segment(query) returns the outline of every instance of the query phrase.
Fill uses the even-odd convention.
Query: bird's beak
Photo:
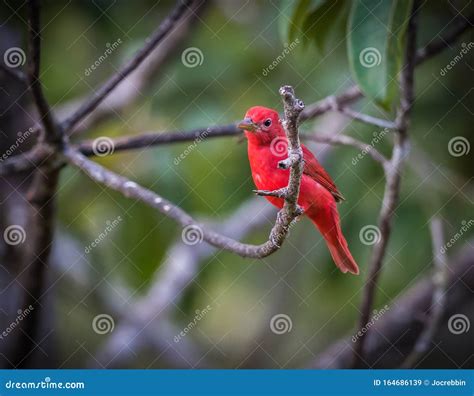
[[[251,118],[247,117],[245,119],[240,122],[237,126],[240,129],[248,131],[253,132],[257,130],[257,125],[254,123],[253,122]]]

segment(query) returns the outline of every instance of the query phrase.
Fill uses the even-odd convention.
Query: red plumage
[[[301,182],[298,204],[303,208],[304,214],[310,218],[324,238],[336,265],[343,272],[359,273],[359,269],[349,250],[347,243],[342,233],[336,203],[344,199],[329,175],[319,163],[309,149],[302,145],[304,157],[304,170]],[[268,108],[257,106],[248,110],[244,119],[239,127],[244,129],[248,142],[248,156],[254,182],[258,190],[276,190],[287,186],[289,177],[289,170],[278,169],[278,162],[287,157],[287,139],[277,112]],[[272,204],[279,208],[283,206],[284,200],[276,197],[266,197]]]

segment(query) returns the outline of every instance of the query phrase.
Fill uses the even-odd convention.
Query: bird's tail
[[[348,247],[345,239],[341,233],[341,237],[338,242],[334,243],[327,241],[327,245],[330,251],[332,257],[335,263],[340,270],[344,273],[349,272],[353,274],[358,275],[359,273],[359,269],[357,264],[351,254]]]
[[[356,275],[359,275],[359,269],[357,264],[352,256],[347,243],[343,235],[340,227],[339,218],[335,205],[324,217],[320,212],[314,219],[311,219],[323,236],[326,242],[332,257],[337,267],[344,273],[349,272]]]

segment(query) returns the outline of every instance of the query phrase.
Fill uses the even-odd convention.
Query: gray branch
[[[423,329],[422,323],[432,309],[434,285],[432,275],[422,278],[389,305],[390,309],[378,320],[374,324],[366,334],[366,347],[364,353],[364,366],[371,368],[398,368],[411,352]],[[472,295],[474,288],[474,240],[470,239],[450,261],[449,275],[447,279],[444,312],[442,317],[443,323],[451,315],[458,313],[463,306],[472,302]],[[314,368],[325,369],[334,369],[349,368],[353,360],[354,344],[352,334],[332,344],[316,356],[310,366]]]
[[[447,256],[443,248],[445,241],[442,222],[440,218],[433,218],[430,222],[430,228],[432,237],[433,249],[433,258],[434,268],[432,280],[434,288],[431,305],[429,311],[430,315],[424,329],[418,338],[411,352],[401,366],[403,368],[414,368],[419,361],[429,350],[432,345],[433,339],[443,319],[447,297],[447,286],[450,274],[448,264]]]
[[[405,59],[405,64],[401,73],[400,86],[400,104],[397,112],[395,141],[391,159],[386,171],[386,182],[382,206],[379,216],[378,226],[380,231],[380,239],[373,249],[368,268],[369,272],[363,294],[359,324],[359,328],[361,332],[369,321],[374,301],[376,287],[382,267],[392,227],[392,220],[399,198],[402,168],[408,149],[408,124],[414,98],[413,87],[413,79],[416,55],[416,41],[418,2],[415,1],[410,19],[408,23]],[[363,332],[362,336],[358,339],[355,345],[353,367],[360,367],[364,358],[364,346],[367,333]]]
[[[283,209],[279,212],[274,225],[270,233],[268,241],[260,245],[245,244],[211,230],[196,221],[182,209],[155,193],[111,171],[88,159],[73,148],[65,147],[64,156],[68,162],[78,167],[92,179],[110,188],[120,192],[127,197],[135,198],[157,209],[163,214],[171,218],[184,227],[192,226],[198,229],[205,241],[212,245],[235,253],[243,257],[256,258],[262,258],[271,254],[280,248],[286,237],[291,223],[301,212],[297,204],[300,183],[302,175],[303,157],[299,141],[297,125],[298,117],[304,107],[303,101],[295,98],[291,87],[286,86],[279,89],[284,102],[285,116],[283,123],[289,140],[288,159],[283,161],[285,166],[290,167],[290,175],[287,187],[288,191]]]
[[[145,45],[137,52],[133,58],[122,67],[118,72],[113,75],[98,89],[70,116],[61,123],[62,128],[66,131],[70,131],[77,124],[97,108],[102,101],[131,73],[146,59],[155,48],[170,32],[182,19],[186,11],[192,4],[194,0],[181,0],[178,4],[165,20],[164,20],[153,34],[145,41]]]

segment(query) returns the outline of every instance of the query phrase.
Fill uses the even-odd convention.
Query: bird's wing
[[[335,184],[329,175],[320,164],[315,157],[312,152],[303,145],[301,145],[303,150],[304,164],[304,168],[303,173],[310,177],[329,191],[333,196],[337,202],[344,200],[343,196],[338,190]]]

